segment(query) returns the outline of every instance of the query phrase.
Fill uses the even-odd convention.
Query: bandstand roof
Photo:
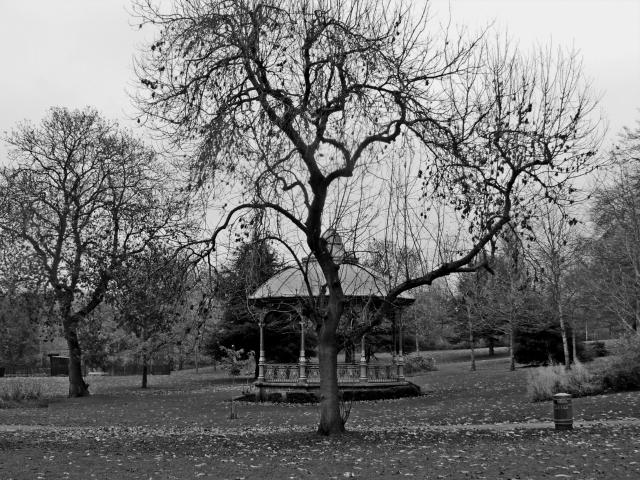
[[[297,299],[309,297],[309,290],[305,282],[305,276],[298,266],[286,268],[272,277],[249,296],[249,300],[258,303],[273,303],[284,302],[289,303]],[[385,298],[389,288],[390,281],[382,274],[370,268],[354,263],[344,263],[340,265],[339,274],[345,296],[351,299],[361,298],[366,299],[373,297],[381,300]],[[313,296],[320,295],[320,289],[326,282],[320,266],[316,261],[308,261],[304,260],[303,267],[306,271],[309,284]],[[396,299],[397,303],[407,305],[413,303],[416,299],[411,295],[405,292]]]

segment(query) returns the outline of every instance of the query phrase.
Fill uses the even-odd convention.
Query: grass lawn
[[[316,405],[239,404],[237,420],[229,420],[229,398],[240,393],[242,385],[224,383],[215,372],[183,372],[167,377],[150,377],[150,390],[139,390],[139,377],[90,378],[92,397],[80,399],[55,398],[47,408],[13,408],[0,410],[0,479],[193,479],[272,479],[387,478],[513,479],[563,478],[584,479],[640,479],[640,391],[574,399],[575,419],[582,422],[570,432],[555,432],[550,423],[552,408],[551,402],[531,403],[526,400],[526,368],[508,372],[508,358],[478,360],[478,372],[469,372],[467,362],[440,363],[439,370],[412,379],[427,392],[420,398],[354,403],[347,427],[350,432],[340,438],[324,438],[313,434],[317,421]],[[40,378],[50,393],[64,395],[67,380]]]

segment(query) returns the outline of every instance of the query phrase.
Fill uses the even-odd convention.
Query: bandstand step
[[[319,399],[319,385],[283,384],[276,384],[256,383],[253,391],[233,399],[238,401],[257,402],[263,401],[276,403],[280,402],[289,403],[317,403]],[[383,384],[366,384],[340,385],[340,391],[344,400],[349,401],[360,401],[390,399],[420,396],[421,392],[420,387],[410,382],[406,381]]]

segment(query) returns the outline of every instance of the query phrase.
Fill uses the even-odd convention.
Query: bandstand
[[[305,335],[310,325],[309,320],[302,315],[300,305],[311,296],[323,295],[324,276],[318,263],[312,259],[304,259],[300,266],[284,269],[258,288],[248,299],[259,312],[260,345],[255,400],[268,400],[298,402],[317,401],[320,382],[319,364],[313,359],[306,358]],[[402,347],[402,309],[416,301],[410,294],[402,294],[394,301],[392,322],[397,343],[393,342],[391,359],[384,362],[367,360],[365,353],[366,334],[360,338],[360,359],[351,363],[337,363],[338,384],[344,398],[357,400],[366,399],[392,398],[420,395],[420,389],[404,377],[404,357]],[[297,318],[300,329],[300,355],[297,363],[272,363],[268,361],[268,345],[264,344],[265,318],[273,311],[287,311]],[[354,261],[343,261],[340,266],[339,273],[347,302],[359,302],[363,305],[380,306],[385,300],[388,286],[383,275]]]

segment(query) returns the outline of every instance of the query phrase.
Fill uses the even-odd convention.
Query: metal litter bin
[[[557,430],[569,430],[573,429],[573,419],[572,398],[570,394],[564,393],[558,393],[553,396],[553,408],[555,428]]]

